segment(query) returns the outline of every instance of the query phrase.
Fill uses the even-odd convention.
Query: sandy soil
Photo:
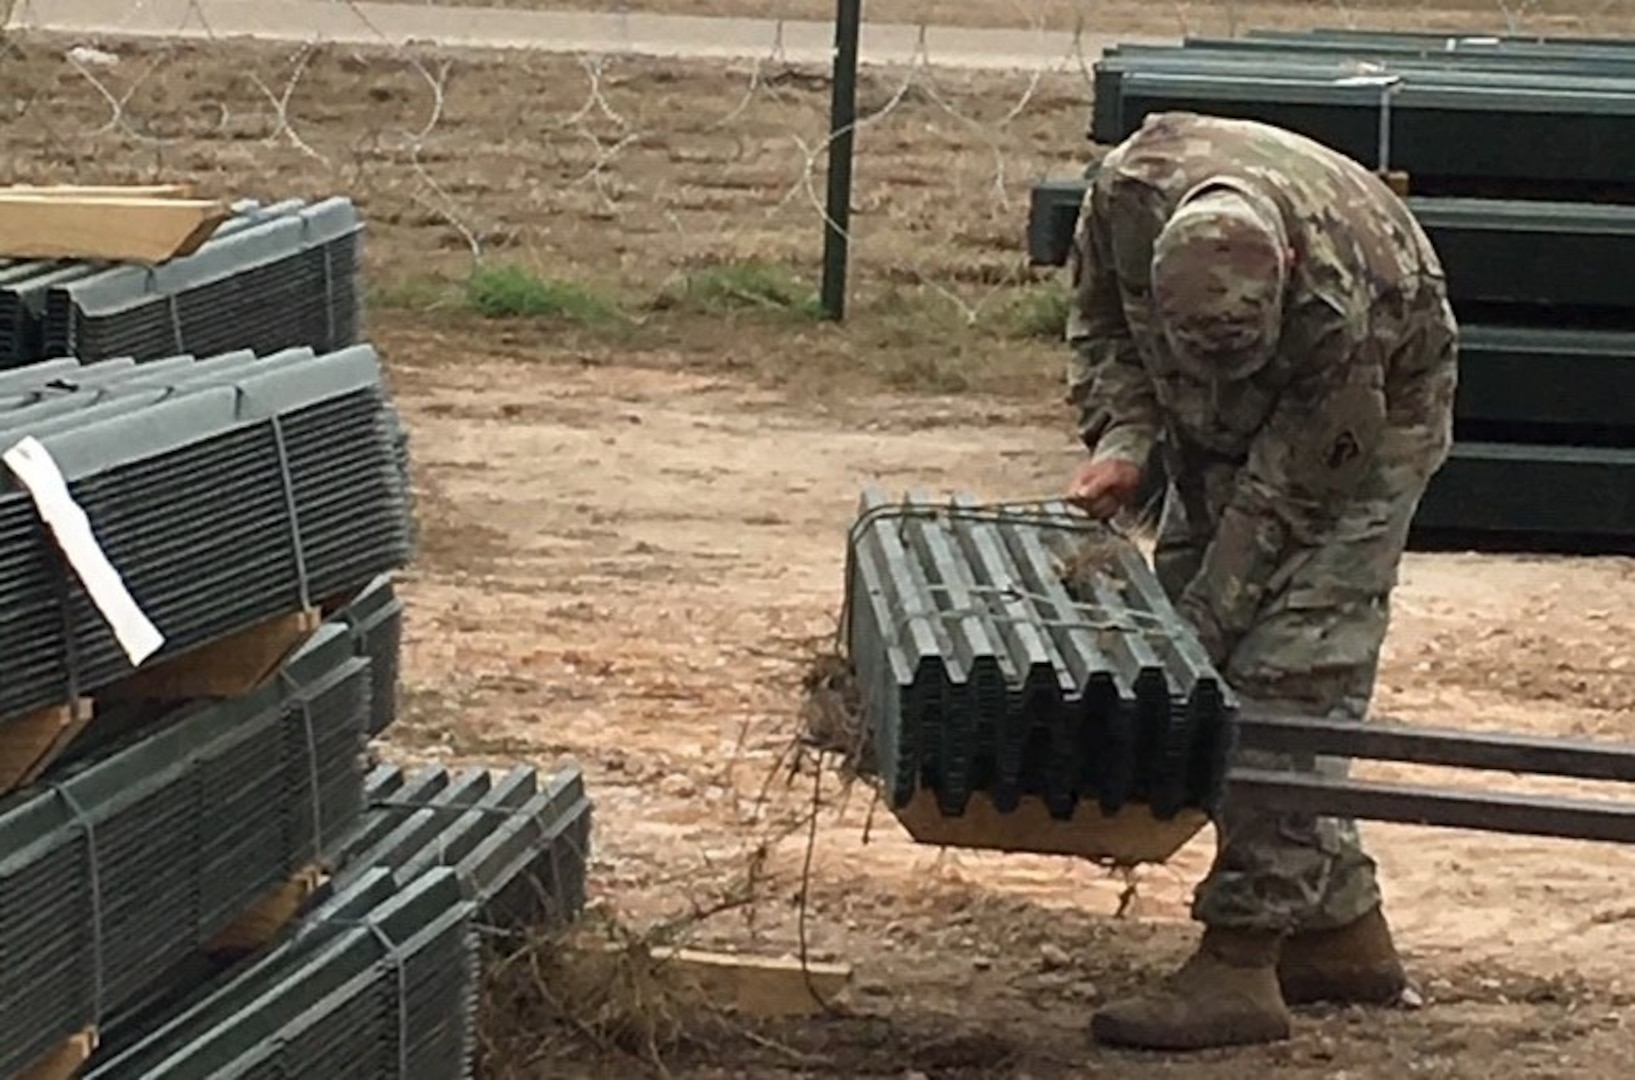
[[[0,156],[16,179],[90,182],[190,175],[212,190],[267,194],[353,192],[371,213],[372,325],[412,429],[425,547],[403,587],[410,608],[405,717],[386,750],[407,760],[580,762],[598,802],[593,892],[638,925],[712,902],[758,866],[754,903],[698,927],[699,940],[777,953],[795,948],[802,925],[814,952],[857,965],[851,1016],[677,1051],[671,1072],[689,1076],[1256,1076],[1623,1077],[1635,1062],[1628,970],[1635,961],[1634,853],[1601,846],[1389,827],[1368,830],[1427,1007],[1416,1011],[1307,1013],[1287,1046],[1181,1059],[1132,1058],[1088,1049],[1081,1030],[1091,1007],[1175,962],[1189,943],[1186,894],[1210,856],[1206,833],[1168,865],[1140,872],[1133,909],[1115,920],[1124,882],[1065,860],[928,851],[832,778],[780,775],[799,727],[799,679],[835,626],[846,526],[864,482],[1026,497],[1056,491],[1074,457],[1057,404],[1059,353],[1007,316],[1031,295],[1018,250],[1030,177],[1076,166],[1085,107],[1083,83],[938,77],[901,93],[883,76],[867,90],[885,115],[867,134],[859,186],[858,302],[845,329],[673,299],[676,282],[722,261],[761,256],[810,272],[818,246],[812,206],[784,199],[806,170],[800,139],[819,137],[827,91],[810,73],[619,62],[589,73],[573,59],[369,57],[348,51],[128,50],[97,87],[43,44],[25,44],[0,63]],[[1635,567],[1629,561],[1412,557],[1402,589],[1378,706],[1408,720],[1628,738]],[[471,239],[490,255],[589,282],[628,313],[616,320],[486,322],[462,311],[444,283],[469,267]],[[634,1062],[581,1058],[515,1065],[516,1076],[628,1075]],[[815,841],[801,827],[818,801]]]
[[[765,844],[769,893],[785,897],[797,889],[808,848],[804,834],[775,839],[813,797],[809,778],[756,805],[797,729],[797,684],[810,641],[830,632],[841,579],[842,538],[859,484],[963,488],[987,495],[1051,489],[1072,457],[1061,431],[1027,412],[953,399],[866,399],[828,416],[732,381],[686,373],[443,360],[416,330],[387,335],[429,490],[430,551],[412,584],[414,718],[397,737],[410,754],[571,756],[587,764],[599,792],[598,892],[645,918],[705,899]],[[811,868],[813,949],[857,963],[865,1010],[890,1015],[902,1040],[928,1038],[945,1010],[981,1045],[929,1075],[1062,1075],[1075,1058],[1116,1069],[1116,1058],[1086,1057],[1074,1039],[1087,1008],[1181,949],[1187,890],[1210,856],[1205,834],[1168,865],[1139,873],[1136,913],[1153,924],[1112,924],[1122,882],[1066,860],[917,849],[883,813],[865,837],[869,806],[859,797],[824,810]],[[1420,1012],[1305,1017],[1295,1046],[1170,1067],[1178,1075],[1240,1075],[1273,1064],[1299,1075],[1395,1076],[1413,1060],[1441,1076],[1476,1076],[1500,1058],[1518,1075],[1616,1076],[1635,1048],[1621,1015],[1635,943],[1627,884],[1635,854],[1602,846],[1380,826],[1368,833],[1386,876],[1394,918],[1431,1006]],[[1635,565],[1423,555],[1410,560],[1380,708],[1418,721],[1616,737],[1627,731]],[[793,944],[789,910],[771,902],[705,928],[705,940],[782,951]],[[866,1053],[834,1031],[816,1052],[884,1070],[903,1041]]]

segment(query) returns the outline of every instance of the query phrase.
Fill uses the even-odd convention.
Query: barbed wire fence
[[[350,194],[369,214],[372,272],[383,281],[462,273],[475,262],[520,261],[537,273],[649,299],[699,269],[770,264],[815,280],[823,239],[834,0],[652,0],[599,10],[588,0],[496,0],[505,10],[313,0],[269,4],[259,13],[206,0],[106,1],[107,19],[96,21],[97,0],[11,0],[0,84],[7,116],[0,133],[13,183],[189,181],[218,193],[259,198]],[[1104,47],[1121,40],[1321,25],[1495,32],[1635,30],[1635,0],[1301,0],[1155,4],[1129,0],[866,0],[850,230],[852,310],[892,316],[928,304],[971,324],[1012,307],[1022,291],[1049,276],[1026,265],[1025,232],[1029,187],[1040,178],[1078,175],[1094,152],[1086,140],[1092,66]],[[663,23],[666,14],[726,16],[732,23]],[[783,303],[760,283],[740,282],[750,301]],[[578,19],[538,8],[583,7]]]

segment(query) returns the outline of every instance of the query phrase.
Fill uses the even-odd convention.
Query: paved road
[[[277,41],[323,40],[351,44],[396,44],[418,41],[452,47],[515,48],[555,52],[614,53],[712,59],[757,59],[779,54],[790,62],[828,64],[832,53],[833,24],[813,21],[673,16],[651,14],[539,11],[327,0],[17,0],[7,28],[47,30],[82,35],[205,38],[246,37]],[[912,63],[920,51],[923,32],[925,59],[945,67],[1033,71],[1077,68],[1081,56],[1092,61],[1112,40],[1056,32],[865,24],[859,55],[865,65]]]

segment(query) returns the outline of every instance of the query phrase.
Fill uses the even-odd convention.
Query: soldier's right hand
[[[1140,486],[1143,473],[1139,466],[1124,461],[1109,460],[1100,462],[1086,462],[1078,467],[1068,488],[1066,500],[1082,509],[1092,517],[1103,520],[1111,518],[1132,501]]]

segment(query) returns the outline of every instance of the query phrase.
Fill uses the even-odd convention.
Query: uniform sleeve
[[[1347,318],[1328,307],[1291,342],[1302,359],[1284,387],[1268,421],[1255,438],[1200,569],[1179,598],[1179,610],[1195,626],[1213,662],[1223,666],[1256,619],[1278,571],[1297,547],[1320,543],[1333,528],[1340,511],[1372,469],[1387,422],[1381,365],[1368,363],[1365,318]]]
[[[1077,410],[1078,432],[1095,461],[1122,460],[1145,466],[1158,430],[1158,413],[1152,386],[1127,323],[1111,252],[1105,184],[1098,178],[1086,198],[1074,245],[1072,283],[1073,294],[1068,317],[1067,338],[1070,348],[1068,397]]]

